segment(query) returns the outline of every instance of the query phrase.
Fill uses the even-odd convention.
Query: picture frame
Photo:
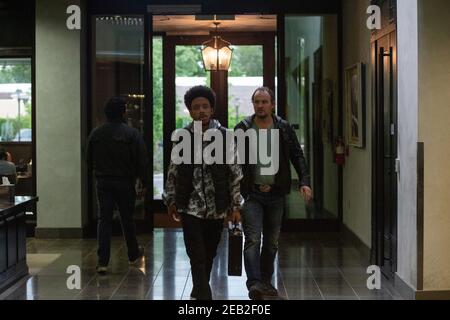
[[[358,63],[345,69],[345,101],[346,123],[346,129],[347,145],[363,149],[365,146],[366,125],[365,120],[365,104],[364,93],[365,89],[364,72],[364,63]]]

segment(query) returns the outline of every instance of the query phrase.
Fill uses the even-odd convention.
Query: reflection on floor
[[[307,205],[300,195],[298,189],[298,180],[293,180],[291,188],[291,192],[286,197],[286,217],[289,219],[305,219],[309,220],[322,219],[336,220],[338,218],[337,213],[337,205],[338,207],[337,197],[335,197],[335,201],[328,200],[328,203],[325,208],[318,208],[314,201]]]
[[[153,235],[141,236],[140,242],[146,245],[146,259],[140,268],[129,268],[126,258],[126,249],[121,237],[114,238],[112,245],[112,260],[110,264],[110,273],[105,276],[98,276],[95,271],[96,261],[96,239],[60,240],[47,240],[29,239],[28,252],[33,255],[29,262],[30,270],[37,271],[28,278],[18,283],[12,288],[0,295],[0,299],[18,299],[22,300],[49,299],[121,299],[166,299],[171,300],[188,299],[192,288],[189,260],[185,252],[182,232],[178,230],[170,230],[156,229]],[[336,234],[316,234],[312,235],[282,234],[280,241],[280,249],[274,283],[283,299],[304,300],[341,299],[402,299],[389,283],[383,279],[381,290],[371,291],[366,288],[368,259],[359,252],[352,243],[342,239]],[[245,283],[245,274],[241,277],[227,277],[227,237],[225,232],[218,252],[211,281],[214,298],[224,300],[248,300]],[[80,266],[81,272],[81,289],[68,290],[67,284],[69,275],[66,271],[70,265]]]

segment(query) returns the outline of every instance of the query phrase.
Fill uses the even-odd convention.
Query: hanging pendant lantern
[[[204,67],[206,71],[228,71],[230,67],[232,56],[233,50],[230,43],[222,39],[220,36],[214,35],[212,39],[203,43],[202,48],[202,55]],[[216,26],[216,35],[217,33],[217,28],[220,23],[218,22],[213,22]]]

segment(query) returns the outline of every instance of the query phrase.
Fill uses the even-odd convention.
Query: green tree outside
[[[32,105],[29,99],[22,107],[25,111],[24,115],[21,111],[20,117],[18,116],[14,118],[0,118],[0,135],[1,141],[13,141],[21,130],[26,128],[31,129],[32,127]],[[31,83],[31,62],[25,63],[14,64],[5,59],[3,66],[0,62],[0,84],[29,83]],[[31,92],[27,92],[28,96],[31,97]]]
[[[5,64],[7,65],[0,65],[0,84],[19,83],[31,83],[31,64],[21,64],[11,65]]]

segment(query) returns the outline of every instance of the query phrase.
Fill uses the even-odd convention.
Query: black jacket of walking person
[[[124,121],[126,110],[126,101],[119,97],[114,97],[108,101],[105,107],[106,123],[93,130],[88,139],[86,154],[89,168],[93,170],[96,181],[96,187],[99,211],[97,231],[98,243],[98,261],[97,272],[102,273],[106,272],[110,257],[110,249],[113,213],[115,207],[119,209],[122,227],[128,250],[128,258],[131,264],[137,263],[143,255],[143,248],[139,246],[136,236],[136,228],[133,217],[136,198],[136,179],[140,180],[144,188],[148,183],[148,157],[144,141],[139,131],[127,125]]]
[[[279,145],[280,149],[279,158],[279,170],[275,177],[275,183],[274,188],[280,195],[286,195],[290,193],[292,183],[290,162],[298,174],[299,180],[299,188],[305,186],[310,186],[310,176],[304,155],[293,128],[287,121],[276,115],[273,116],[274,129],[279,129]],[[242,165],[243,177],[241,184],[241,193],[244,197],[248,196],[252,189],[252,186],[254,181],[252,177],[253,173],[252,164],[246,159],[245,164]],[[235,130],[241,129],[245,132],[251,128],[256,115],[253,115],[240,122],[235,128]],[[247,140],[245,153],[248,159],[249,155],[249,146]]]
[[[247,277],[247,287],[249,291],[249,299],[258,300],[268,296],[276,297],[279,293],[272,283],[275,268],[274,263],[278,250],[280,234],[284,213],[286,195],[290,193],[292,183],[290,165],[292,164],[298,174],[299,182],[298,191],[307,203],[312,200],[312,193],[307,165],[303,152],[294,130],[289,123],[274,114],[275,106],[275,96],[273,91],[265,86],[255,90],[252,99],[255,113],[238,124],[235,129],[237,135],[241,129],[250,139],[245,139],[245,156],[238,146],[238,154],[241,159],[245,157],[243,167],[243,178],[241,182],[241,191],[246,199],[241,211],[245,239],[244,248],[244,261]],[[272,170],[265,170],[267,166],[264,159],[265,148],[275,165]],[[257,141],[252,141],[251,136],[252,132]]]

